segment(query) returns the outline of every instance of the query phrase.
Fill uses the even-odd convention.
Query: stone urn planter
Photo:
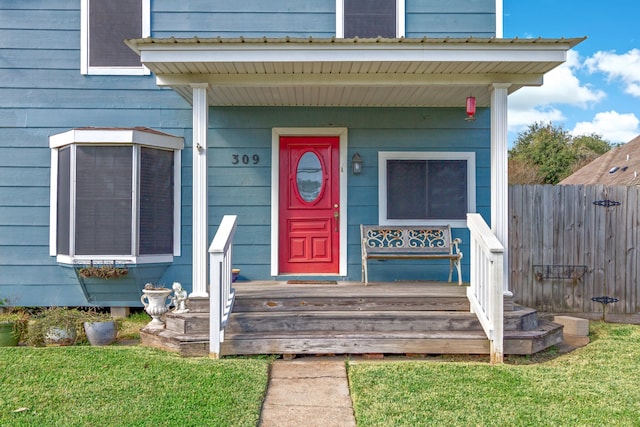
[[[164,314],[169,311],[170,301],[168,298],[172,291],[170,288],[156,288],[149,284],[147,284],[143,290],[143,294],[141,297],[141,302],[143,303],[145,311],[152,317],[152,321],[145,327],[151,329],[164,329]]]

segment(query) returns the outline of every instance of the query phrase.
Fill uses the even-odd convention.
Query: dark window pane
[[[170,151],[147,148],[143,147],[141,151],[140,182],[140,232],[139,251],[141,255],[156,254],[173,254],[173,199],[174,187],[173,183],[174,153]]]
[[[70,148],[67,147],[59,150],[58,155],[57,199],[57,248],[56,250],[57,254],[62,254],[69,255],[70,245],[70,174]]]
[[[131,255],[132,187],[132,147],[94,146],[78,146],[76,164],[76,255]]]
[[[355,37],[365,38],[366,37],[376,37],[380,36],[388,38],[396,38],[396,0],[344,0],[344,36],[348,38]]]
[[[462,219],[466,218],[468,202],[467,195],[467,160],[387,160],[387,218],[400,220],[453,219]]]
[[[124,39],[138,38],[142,37],[142,0],[89,0],[89,60],[90,66],[140,66],[140,57],[124,44]]]
[[[465,219],[467,211],[467,162],[464,160],[430,160],[428,163],[428,179],[429,185],[427,189],[427,195],[429,210],[427,217],[437,219],[443,218],[450,219]]]
[[[392,219],[411,219],[426,218],[426,212],[427,196],[425,190],[427,184],[426,179],[426,161],[422,160],[389,160],[387,163],[387,218]]]

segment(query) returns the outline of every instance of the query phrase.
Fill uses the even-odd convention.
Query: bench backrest
[[[364,253],[372,254],[379,253],[431,253],[438,254],[445,253],[450,254],[452,250],[451,245],[451,230],[449,225],[425,226],[379,226],[361,225],[362,248]]]

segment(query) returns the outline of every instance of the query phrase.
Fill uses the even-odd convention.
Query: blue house
[[[583,39],[502,39],[502,0],[392,0],[371,2],[364,0],[175,2],[166,0],[37,0],[26,2],[0,1],[0,295],[24,306],[137,306],[144,282],[166,285],[179,280],[194,298],[209,296],[209,245],[224,215],[237,216],[232,267],[241,269],[240,281],[315,279],[358,282],[362,279],[360,224],[451,226],[453,238],[461,238],[463,281],[472,282],[476,262],[468,213],[491,225],[492,239],[507,248],[507,96],[522,87],[541,85],[544,74],[565,61],[567,51]],[[380,262],[369,272],[375,281],[447,280],[446,262]],[[128,274],[112,281],[84,274],[87,268],[106,265]],[[501,261],[500,292],[509,296],[507,253]]]

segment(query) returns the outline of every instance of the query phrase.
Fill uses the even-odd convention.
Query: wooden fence
[[[558,186],[542,185],[509,186],[509,259],[510,287],[517,303],[546,312],[580,314],[584,317],[640,323],[640,224],[639,213],[640,187],[589,185]],[[602,304],[608,298],[610,303]]]

